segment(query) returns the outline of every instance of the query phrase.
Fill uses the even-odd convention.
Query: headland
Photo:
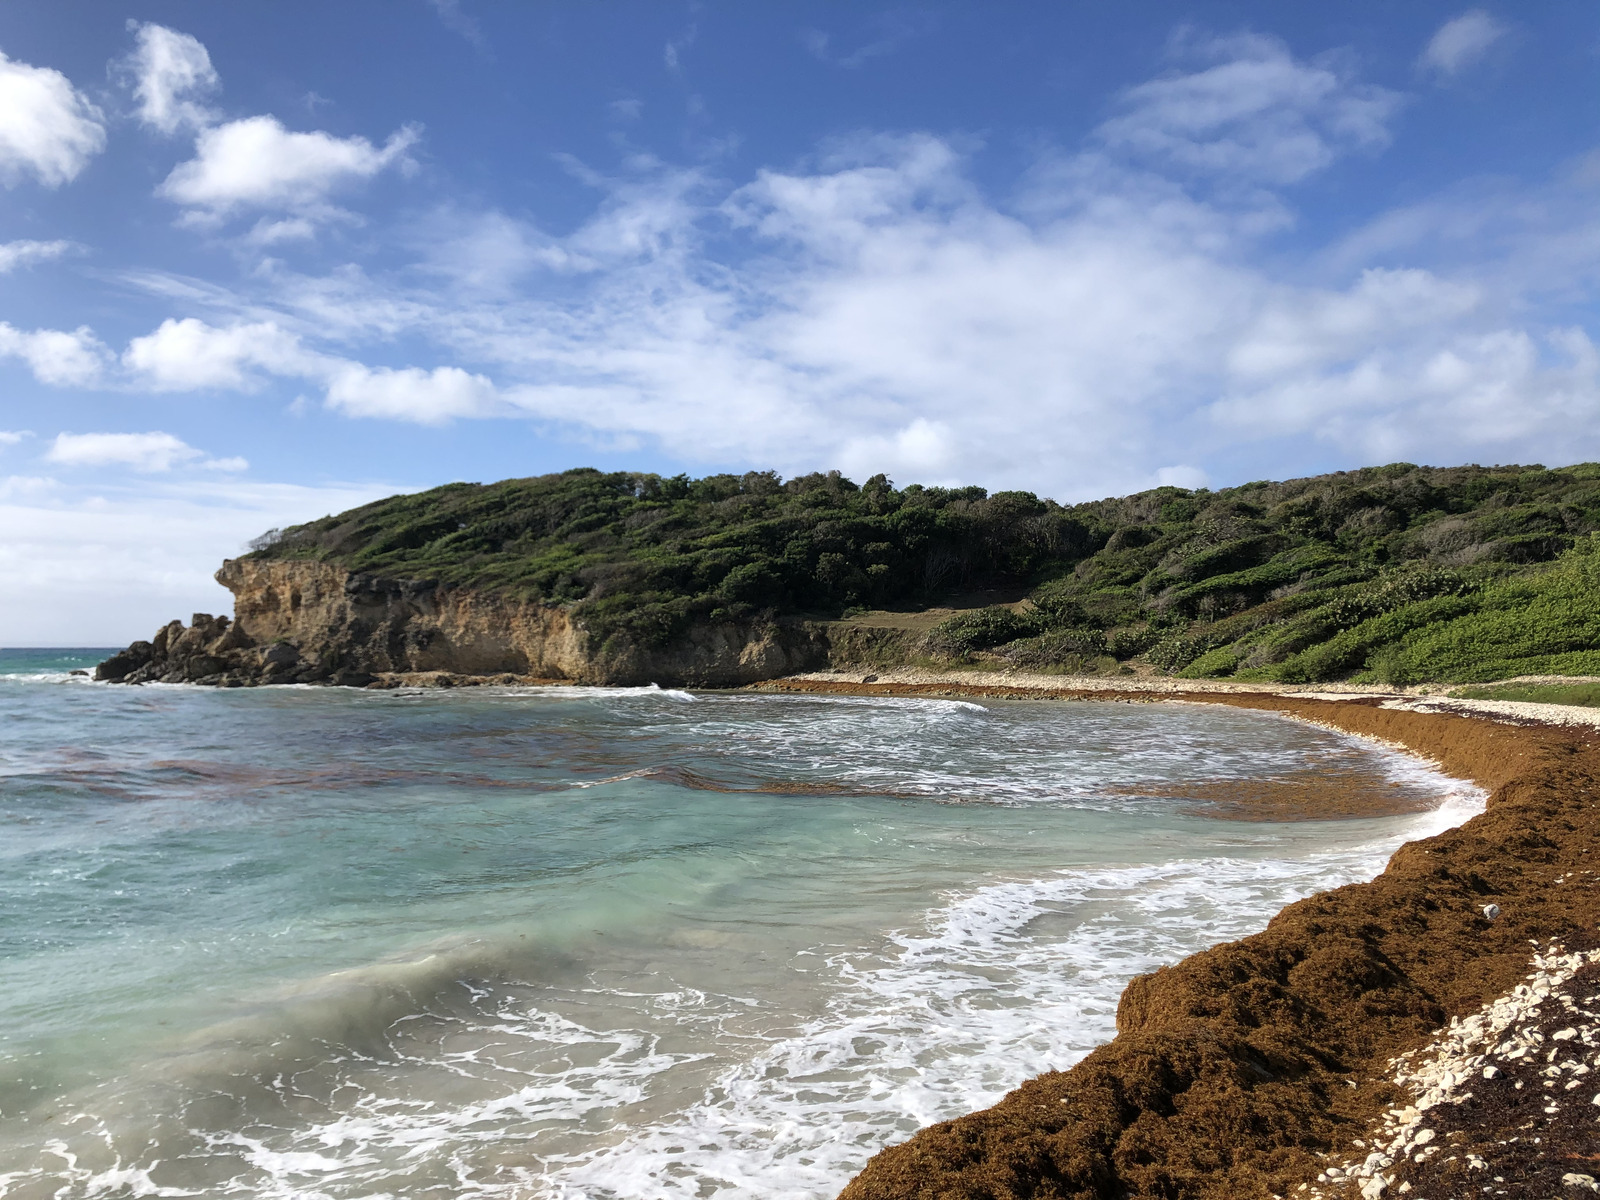
[[[769,471],[693,479],[587,470],[489,484],[452,484],[266,534],[216,576],[234,595],[234,617],[175,622],[104,663],[100,678],[123,682],[384,684],[422,675],[444,684],[508,677],[590,683],[730,687],[828,667],[954,669],[1232,681],[1281,685],[1478,683],[1529,674],[1600,675],[1600,468],[1390,466],[1211,491],[1168,488],[1067,506],[1027,493],[851,481],[835,472],[782,480]]]

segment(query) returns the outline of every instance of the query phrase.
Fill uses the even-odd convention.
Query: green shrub
[[[1239,665],[1239,654],[1231,647],[1222,647],[1205,652],[1177,673],[1182,678],[1200,678],[1232,675]]]
[[[1000,647],[997,653],[1015,667],[1033,670],[1056,668],[1070,668],[1076,671],[1098,670],[1099,660],[1107,657],[1106,636],[1098,630],[1077,629],[1053,631],[1013,641]]]
[[[956,614],[933,628],[927,638],[928,647],[936,653],[958,656],[1004,644],[1033,634],[1039,629],[1039,620],[1032,614],[1024,614],[1003,606],[995,606]]]
[[[1151,627],[1147,626],[1142,628],[1124,628],[1111,630],[1106,636],[1106,652],[1118,660],[1128,659],[1145,652],[1155,645],[1160,638],[1159,632]]]
[[[1196,636],[1172,634],[1159,641],[1147,654],[1147,660],[1158,668],[1173,674],[1188,666],[1213,648],[1213,642],[1209,634],[1202,633]]]

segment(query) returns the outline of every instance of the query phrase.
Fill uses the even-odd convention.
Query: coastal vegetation
[[[1490,681],[1520,674],[1600,674],[1600,466],[1435,468],[1395,464],[1283,482],[1256,482],[1213,491],[1170,487],[1068,506],[1025,492],[895,485],[880,474],[859,485],[834,472],[783,480],[770,471],[691,478],[586,469],[484,485],[465,482],[392,498],[263,537],[249,557],[330,561],[364,574],[504,593],[570,607],[597,639],[663,645],[697,624],[806,617],[851,622],[870,612],[909,612],[947,606],[958,610],[917,636],[867,638],[878,661],[919,658],[958,665],[1118,672],[1137,665],[1184,677],[1227,677],[1294,683],[1346,678],[1389,683]],[[1007,600],[977,608],[952,604],[952,598],[987,590]]]
[[[1494,685],[1475,685],[1454,690],[1449,694],[1455,698],[1526,702],[1585,707],[1600,707],[1600,684],[1589,682],[1578,682],[1567,684],[1533,683],[1522,682]]]

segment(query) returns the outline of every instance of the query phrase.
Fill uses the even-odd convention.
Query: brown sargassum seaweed
[[[1492,790],[1486,812],[1455,830],[1401,847],[1378,879],[1317,895],[1285,908],[1261,934],[1201,953],[1131,983],[1119,1003],[1116,1038],[1071,1069],[1030,1079],[991,1108],[925,1129],[906,1142],[881,1151],[841,1195],[841,1200],[1017,1200],[1128,1198],[1235,1200],[1290,1196],[1325,1165],[1319,1154],[1345,1154],[1384,1108],[1404,1098],[1386,1077],[1390,1057],[1424,1043],[1433,1030],[1513,988],[1526,973],[1534,939],[1583,950],[1597,945],[1600,887],[1586,869],[1600,870],[1600,748],[1591,734],[1380,709],[1373,703],[1207,695],[1189,698],[1283,711],[1334,727],[1399,743]],[[1502,910],[1492,923],[1481,912],[1491,902]]]

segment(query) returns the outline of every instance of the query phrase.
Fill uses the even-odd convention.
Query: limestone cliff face
[[[592,670],[587,635],[562,608],[438,587],[426,581],[399,580],[352,573],[329,564],[315,562],[227,560],[216,578],[235,595],[235,625],[257,646],[288,642],[304,656],[315,656],[331,667],[368,673],[445,671],[472,675],[501,673],[583,680]]]
[[[216,578],[235,595],[234,620],[197,614],[187,629],[177,621],[101,665],[97,677],[128,682],[183,681],[229,685],[289,682],[324,682],[363,685],[388,677],[426,673],[474,677],[506,675],[599,684],[743,684],[807,669],[827,661],[827,635],[818,627],[804,623],[746,623],[696,627],[674,642],[653,647],[616,639],[601,643],[564,607],[488,593],[438,587],[430,581],[394,579],[356,573],[323,562],[227,559]]]

